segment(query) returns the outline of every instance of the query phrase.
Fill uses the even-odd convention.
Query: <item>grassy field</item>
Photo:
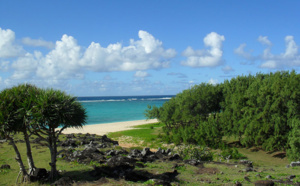
[[[270,175],[274,180],[285,179],[291,175],[296,175],[292,182],[300,182],[300,167],[295,167],[285,168],[289,163],[283,152],[266,152],[256,148],[237,148],[239,152],[253,162],[255,172],[246,172],[242,171],[245,167],[237,163],[238,160],[220,160],[217,154],[221,152],[217,150],[213,150],[214,155],[214,161],[207,162],[200,166],[194,166],[182,163],[176,164],[173,162],[165,162],[157,161],[150,163],[145,163],[145,168],[135,168],[138,169],[148,171],[154,174],[158,174],[176,169],[179,173],[175,185],[222,185],[226,184],[232,185],[237,181],[245,185],[252,185],[257,180],[266,180],[266,176]],[[165,149],[175,147],[171,144],[167,145],[162,143],[160,132],[162,131],[162,124],[150,124],[146,125],[137,126],[136,129],[113,133],[109,133],[108,137],[134,146],[145,147],[150,147],[153,149],[160,147]],[[90,176],[89,171],[93,170],[93,165],[102,166],[96,162],[92,162],[86,165],[75,162],[67,162],[58,158],[57,164],[57,168],[60,172],[60,176],[68,176],[75,180],[77,185],[98,185],[100,181]],[[17,175],[19,171],[18,165],[15,159],[15,154],[11,146],[6,142],[0,144],[0,166],[4,164],[9,164],[12,169],[0,169],[0,185],[15,185]],[[50,161],[50,154],[47,147],[36,144],[32,144],[33,157],[35,161],[36,167],[50,169],[49,163]],[[130,182],[123,180],[116,180],[108,178],[103,181],[104,185],[152,185],[155,183],[151,180],[144,182]],[[19,149],[22,154],[22,158],[25,165],[27,165],[25,144],[19,141],[17,144]],[[14,139],[22,139],[22,135],[16,135]],[[41,183],[32,183],[27,185],[41,185]],[[50,183],[46,183],[43,185],[50,185]]]

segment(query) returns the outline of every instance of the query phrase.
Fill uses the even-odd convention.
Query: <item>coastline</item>
[[[62,133],[64,134],[79,133],[87,133],[92,134],[103,135],[107,134],[111,132],[115,132],[127,130],[134,129],[133,126],[141,125],[146,124],[156,123],[159,121],[156,119],[152,119],[148,120],[142,120],[128,121],[122,122],[108,123],[98,124],[86,125],[79,129],[71,128],[64,129]]]

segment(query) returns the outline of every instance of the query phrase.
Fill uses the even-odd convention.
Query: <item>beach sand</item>
[[[106,123],[100,124],[86,125],[82,128],[81,129],[69,128],[65,129],[62,133],[66,134],[77,133],[87,133],[101,135],[107,134],[111,132],[115,132],[133,129],[133,126],[141,125],[146,124],[156,123],[159,121],[156,119],[153,119],[149,120],[144,120],[128,121],[124,122]]]

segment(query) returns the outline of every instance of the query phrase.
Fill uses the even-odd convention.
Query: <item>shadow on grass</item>
[[[166,182],[170,183],[171,182],[179,182],[179,181],[176,177],[178,174],[177,169],[172,172],[167,172],[160,174],[154,174],[145,170],[138,170],[130,168],[129,169],[125,169],[121,167],[117,166],[118,167],[112,167],[104,166],[98,167],[94,166],[94,170],[85,171],[87,170],[79,171],[69,171],[62,174],[60,175],[63,177],[69,177],[73,180],[77,182],[93,182],[98,181],[104,178],[108,178],[113,179],[116,181],[123,179],[127,181],[136,182],[145,182],[151,179],[159,180],[159,183],[163,184]]]
[[[278,153],[272,156],[276,158],[281,158],[282,159],[286,157],[286,153],[284,152],[280,152],[282,153]]]

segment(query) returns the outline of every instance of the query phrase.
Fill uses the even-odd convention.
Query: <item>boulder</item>
[[[143,149],[141,153],[141,154],[143,157],[153,154],[150,150],[151,149],[147,147]]]
[[[296,161],[298,162],[291,162],[290,165],[292,167],[300,166],[300,161]]]

